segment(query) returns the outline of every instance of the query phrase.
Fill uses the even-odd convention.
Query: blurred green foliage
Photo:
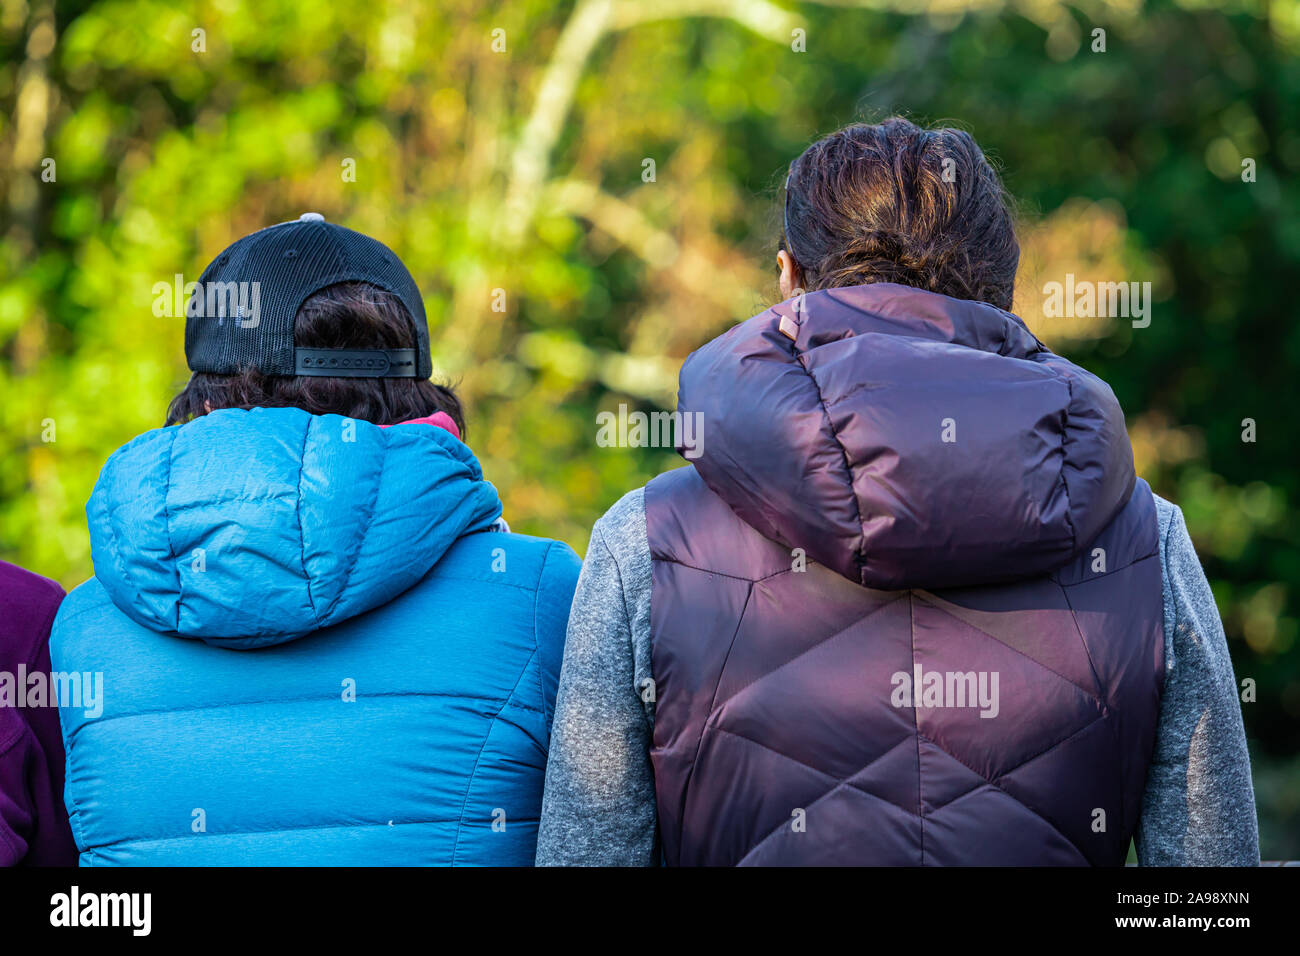
[[[460,0],[323,5],[261,0],[164,3],[159,0],[0,0],[0,430],[8,445],[0,470],[0,554],[71,586],[91,573],[83,507],[106,455],[139,432],[161,425],[166,402],[185,380],[181,320],[154,317],[152,286],[181,272],[190,281],[234,237],[310,210],[381,238],[401,254],[425,292],[437,365],[469,403],[469,439],[517,530],[559,537],[583,551],[591,523],[623,493],[680,461],[661,451],[597,448],[595,414],[624,402],[647,409],[673,406],[676,370],[691,349],[777,298],[771,260],[780,218],[773,201],[788,164],[812,139],[848,121],[898,113],[968,128],[1000,166],[1022,206],[1025,255],[1017,308],[1043,339],[1110,381],[1127,412],[1141,474],[1183,508],[1219,601],[1239,677],[1257,681],[1257,701],[1242,705],[1255,759],[1265,858],[1300,857],[1300,562],[1294,371],[1300,367],[1300,325],[1293,317],[1300,246],[1296,175],[1300,172],[1300,1],[1060,2],[1053,0],[833,0],[817,5],[748,0],[531,0],[492,6]],[[1066,322],[1041,315],[1041,285],[1065,274],[1153,282],[1157,300],[1149,329],[1121,321]],[[1244,418],[1256,421],[1257,442],[1242,442]],[[1244,158],[1256,161],[1256,181],[1242,182]]]

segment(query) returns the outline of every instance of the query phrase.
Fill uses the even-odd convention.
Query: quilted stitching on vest
[[[1163,647],[1154,503],[1144,482],[1096,543],[1124,560],[1103,576],[1087,572],[1091,552],[1057,574],[1006,586],[941,591],[864,589],[817,565],[792,572],[789,551],[739,522],[689,467],[654,480],[646,491],[653,565],[652,648],[657,701],[653,759],[667,861],[684,865],[781,864],[1122,864],[1135,825],[1158,713]],[[928,672],[997,671],[1000,675],[1000,713],[990,721],[973,708],[893,707],[890,676],[919,664]],[[694,540],[693,564],[682,563],[677,530],[724,526],[716,540],[737,539],[736,551],[754,553],[751,573],[742,577],[711,571],[710,555]],[[1097,831],[1097,810],[1104,811],[1106,829]]]

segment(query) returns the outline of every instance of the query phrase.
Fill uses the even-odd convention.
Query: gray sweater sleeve
[[[653,715],[647,686],[650,676],[650,599],[652,568],[646,532],[643,489],[626,494],[594,527],[572,606],[556,704],[536,855],[537,865],[658,865],[656,793],[650,759]]]
[[[1166,674],[1154,752],[1147,778],[1136,841],[1139,862],[1145,866],[1257,865],[1259,861],[1258,829],[1249,760],[1236,682],[1223,628],[1210,587],[1195,552],[1180,509],[1157,497],[1162,567]]]
[[[654,782],[649,757],[654,711],[639,692],[650,677],[650,600],[652,569],[646,532],[643,489],[623,497],[595,526],[573,604],[558,695],[537,852],[538,865],[655,865],[658,861]],[[1141,865],[1253,865],[1259,862],[1258,835],[1249,761],[1233,670],[1217,609],[1179,509],[1157,496],[1163,585],[1166,674],[1153,759],[1149,769],[1136,839]]]

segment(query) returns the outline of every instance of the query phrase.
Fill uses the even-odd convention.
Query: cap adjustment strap
[[[295,374],[302,376],[371,378],[413,378],[418,377],[415,349],[367,350],[295,348]]]

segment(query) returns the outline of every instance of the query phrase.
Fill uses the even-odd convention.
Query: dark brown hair
[[[785,229],[781,244],[795,261],[802,276],[801,285],[808,290],[881,282],[899,283],[964,299],[979,300],[1010,310],[1019,255],[1009,199],[996,172],[968,132],[949,128],[923,129],[903,118],[893,117],[878,124],[853,124],[813,144],[791,165],[785,197]]]
[[[428,380],[405,378],[267,377],[254,367],[232,375],[196,372],[169,405],[166,425],[180,424],[222,408],[297,407],[313,414],[336,414],[385,426],[443,411],[450,416],[465,436],[465,423],[461,403],[451,388]],[[395,296],[366,282],[353,282],[331,285],[306,299],[295,316],[294,343],[301,348],[399,349],[416,347],[415,326],[408,311]]]

